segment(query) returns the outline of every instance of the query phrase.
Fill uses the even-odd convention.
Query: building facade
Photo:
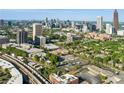
[[[110,24],[106,24],[106,33],[109,34],[114,34],[114,29],[112,25]]]
[[[84,33],[89,32],[87,24],[83,24],[83,30],[82,28],[83,32]]]
[[[4,20],[2,19],[0,19],[0,26],[1,28],[4,24]]]
[[[116,33],[117,31],[119,27],[119,26],[118,13],[116,9],[115,8],[113,15],[113,26],[114,26]]]
[[[40,46],[43,47],[45,46],[46,42],[46,37],[41,36],[39,37],[40,41]]]
[[[122,36],[124,36],[124,30],[118,30],[117,33],[117,35]]]
[[[9,43],[9,39],[5,36],[1,36],[0,34],[0,47],[4,44],[5,44]]]
[[[101,16],[97,16],[96,23],[97,29],[101,31],[103,27],[103,17]]]
[[[28,33],[25,31],[18,31],[17,34],[17,43],[20,44],[27,43],[27,37]]]
[[[37,36],[41,36],[42,34],[42,24],[38,23],[34,23],[33,26],[33,41],[35,41]]]

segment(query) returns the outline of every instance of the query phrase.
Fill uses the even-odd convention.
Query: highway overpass
[[[6,54],[5,55],[1,55],[0,58],[1,58],[10,62],[19,67],[18,69],[22,71],[22,72],[28,76],[31,82],[31,83],[36,84],[50,84],[50,83],[47,79],[40,75],[37,71],[33,69],[29,66],[23,62],[18,59]]]

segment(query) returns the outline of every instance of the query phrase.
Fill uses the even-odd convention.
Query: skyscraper
[[[34,42],[37,36],[41,36],[42,34],[42,24],[36,23],[34,23],[33,26],[33,40]]]
[[[75,22],[73,20],[71,23],[71,27],[74,28],[75,26]]]
[[[4,24],[4,20],[2,19],[0,19],[0,26],[1,28]]]
[[[88,32],[89,31],[88,28],[87,24],[83,24],[83,29],[82,29],[84,33]]]
[[[45,26],[48,27],[49,22],[47,17],[46,16],[45,22]]]
[[[18,44],[27,43],[27,35],[28,35],[26,31],[18,31],[17,34],[17,42]]]
[[[109,34],[114,34],[114,30],[112,25],[110,24],[106,24],[106,33]]]
[[[97,29],[101,31],[103,26],[103,17],[101,16],[97,16],[96,22],[97,21],[96,23]]]
[[[92,30],[90,31],[96,31],[96,25],[94,23],[92,26]]]
[[[113,25],[115,29],[116,33],[117,32],[119,25],[118,24],[119,22],[118,17],[118,13],[116,9],[115,8],[113,15]]]

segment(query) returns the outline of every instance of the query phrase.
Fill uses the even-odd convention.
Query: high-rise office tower
[[[106,24],[106,33],[109,34],[114,34],[113,26],[110,24]]]
[[[88,32],[88,28],[87,24],[83,24],[83,29],[82,29],[84,33]]]
[[[2,19],[0,19],[0,26],[1,28],[4,24],[4,20]]]
[[[116,9],[115,8],[113,15],[113,25],[115,29],[116,33],[117,31],[119,26],[118,13]]]
[[[18,31],[17,34],[17,42],[18,44],[27,43],[27,37],[28,33],[25,31]]]
[[[49,22],[47,17],[46,16],[45,22],[45,26],[48,27]]]
[[[36,23],[34,23],[33,26],[33,41],[35,41],[37,36],[41,36],[42,34],[42,24]]]
[[[10,21],[8,21],[8,26],[12,26],[12,22]]]
[[[71,27],[74,28],[75,26],[75,22],[73,20],[71,23]]]
[[[99,29],[101,31],[103,27],[103,17],[101,16],[97,16],[97,20],[96,18],[97,24],[96,22],[97,29]]]
[[[92,31],[96,31],[96,25],[94,23],[92,26]]]

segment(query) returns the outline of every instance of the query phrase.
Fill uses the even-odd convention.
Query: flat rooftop
[[[59,47],[53,44],[45,44],[45,48],[52,50],[56,49],[60,48]]]

